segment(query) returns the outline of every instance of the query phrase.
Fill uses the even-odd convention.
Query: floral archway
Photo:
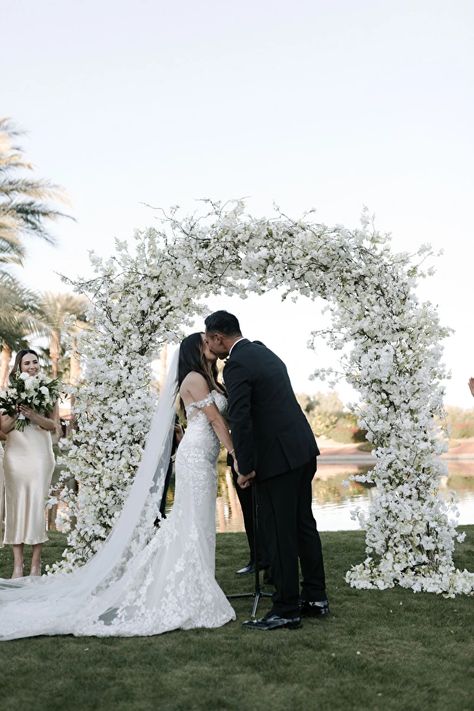
[[[284,294],[324,298],[332,317],[332,329],[311,336],[325,339],[341,356],[338,364],[346,379],[361,394],[356,417],[374,446],[375,468],[359,479],[376,485],[376,493],[368,517],[360,522],[366,530],[366,559],[349,570],[345,578],[354,587],[383,589],[396,584],[413,589],[452,594],[474,590],[474,574],[454,569],[453,558],[454,541],[463,539],[455,531],[455,507],[438,498],[438,482],[444,468],[438,457],[446,447],[435,418],[443,414],[443,371],[441,340],[448,334],[430,303],[419,303],[414,290],[418,278],[425,276],[421,264],[431,251],[424,245],[413,255],[391,252],[389,236],[377,233],[365,212],[359,230],[315,223],[310,212],[297,222],[278,212],[274,219],[257,219],[247,215],[242,201],[224,205],[207,201],[200,215],[182,218],[177,208],[161,218],[158,227],[136,235],[133,250],[126,242],[116,242],[116,254],[106,261],[92,257],[96,278],[75,283],[75,288],[91,298],[95,330],[84,334],[81,348],[86,360],[86,380],[79,390],[76,405],[78,428],[66,459],[63,479],[73,476],[79,485],[77,493],[65,487],[61,494],[75,523],[68,536],[68,547],[56,568],[67,570],[85,561],[103,542],[117,516],[137,467],[154,403],[150,388],[150,363],[162,344],[179,340],[200,308],[200,301],[220,287],[224,294],[241,296],[284,288]]]

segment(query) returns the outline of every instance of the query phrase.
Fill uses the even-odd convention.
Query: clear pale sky
[[[364,203],[376,214],[379,228],[392,233],[395,250],[411,249],[427,241],[446,252],[437,262],[437,274],[420,288],[422,296],[438,304],[442,320],[457,331],[446,345],[446,360],[453,373],[446,402],[470,408],[473,403],[466,382],[474,374],[473,335],[473,249],[474,3],[469,0],[325,0],[182,1],[139,0],[0,0],[2,78],[0,111],[29,132],[22,142],[39,175],[65,186],[77,224],[63,221],[54,229],[60,246],[55,249],[29,241],[29,254],[22,278],[37,289],[65,290],[55,272],[88,274],[88,249],[110,254],[114,237],[128,238],[135,228],[153,225],[154,215],[142,202],[166,207],[174,203],[193,211],[195,198],[227,199],[249,195],[249,209],[258,215],[270,213],[273,200],[295,217],[312,205],[318,209],[318,220],[355,226]],[[246,335],[263,340],[287,361],[296,390],[314,391],[319,385],[306,379],[316,363],[330,364],[332,355],[323,350],[317,357],[304,350],[309,331],[320,324],[320,309],[303,304],[280,307],[274,294],[241,302],[216,299],[210,305],[230,307],[240,316]]]

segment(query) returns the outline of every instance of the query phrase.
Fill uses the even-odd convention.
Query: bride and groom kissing
[[[271,610],[261,619],[244,622],[246,628],[264,631],[300,627],[302,616],[319,616],[329,613],[321,544],[311,507],[311,485],[319,452],[314,435],[294,395],[285,364],[260,342],[252,342],[242,336],[237,318],[226,311],[218,311],[205,318],[206,331],[185,337],[172,363],[154,415],[141,462],[123,508],[108,539],[86,565],[67,575],[52,575],[28,581],[0,581],[0,641],[43,634],[65,634],[103,636],[153,635],[176,629],[215,628],[235,619],[235,612],[215,579],[215,512],[217,488],[217,458],[222,444],[228,450],[238,477],[237,484],[244,489],[257,484],[258,516],[275,589]],[[170,514],[161,520],[158,529],[153,526],[168,466],[175,415],[174,403],[177,389],[188,423],[175,457],[175,500]],[[219,383],[216,362],[225,358],[223,383]],[[303,578],[300,592],[299,564]]]

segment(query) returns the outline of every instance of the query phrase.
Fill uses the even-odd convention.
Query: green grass
[[[93,638],[47,637],[0,643],[0,708],[4,711],[23,709],[42,710],[109,709],[126,710],[171,709],[300,710],[334,711],[356,709],[454,711],[471,709],[474,690],[472,674],[474,614],[474,600],[466,597],[451,599],[399,589],[384,591],[355,591],[345,584],[343,575],[352,562],[359,562],[364,554],[363,534],[358,532],[322,533],[332,614],[328,618],[305,621],[302,630],[261,633],[243,629],[240,624],[249,614],[249,601],[236,601],[237,621],[215,631],[179,631],[152,638],[97,639]],[[243,533],[218,535],[217,568],[219,581],[227,592],[245,590],[252,581],[237,579],[233,571],[247,560]],[[474,526],[469,526],[465,543],[459,547],[457,565],[473,568]],[[43,556],[49,561],[59,556],[64,539],[60,534],[53,534]],[[9,576],[11,569],[10,550],[0,550],[0,576]],[[264,600],[260,609],[263,614],[270,603]]]

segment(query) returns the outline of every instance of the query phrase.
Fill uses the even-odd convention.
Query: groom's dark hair
[[[227,336],[234,336],[241,335],[240,327],[238,319],[232,314],[224,310],[219,310],[208,316],[205,320],[206,330],[211,333],[221,333]]]

